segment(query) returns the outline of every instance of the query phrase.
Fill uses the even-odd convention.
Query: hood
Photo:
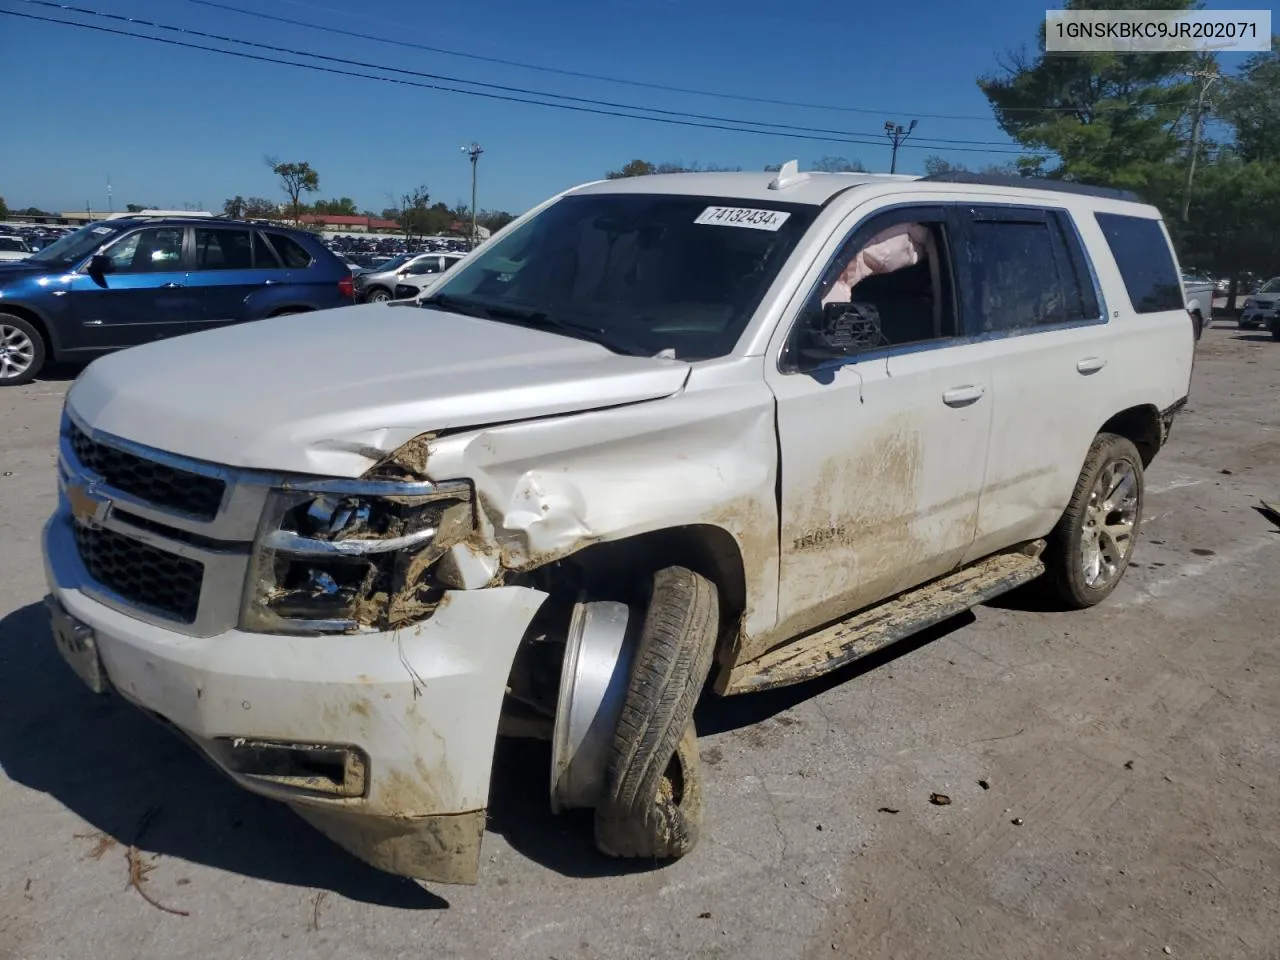
[[[10,281],[35,275],[51,273],[60,274],[65,270],[58,265],[41,262],[33,262],[29,259],[31,255],[26,253],[24,259],[12,260],[0,260],[0,284]]]
[[[416,307],[365,305],[276,318],[173,338],[108,355],[89,364],[68,393],[67,406],[86,426],[166,451],[229,466],[355,477],[406,441],[419,434],[568,413],[660,398],[680,392],[688,376],[687,362],[618,355],[598,345],[543,331]]]
[[[1275,305],[1280,299],[1280,294],[1269,293],[1267,294],[1252,294],[1247,299],[1252,301],[1255,305],[1271,307]]]

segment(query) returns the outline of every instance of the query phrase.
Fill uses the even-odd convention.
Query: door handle
[[[1098,357],[1090,357],[1078,361],[1076,368],[1079,373],[1086,375],[1098,372],[1105,367],[1106,363],[1105,359]]]
[[[942,398],[945,404],[954,407],[961,407],[969,405],[979,400],[986,393],[983,385],[967,385],[949,389],[943,393]]]
[[[160,289],[170,289],[181,288],[185,287],[185,284],[177,282],[169,282],[161,285]]]

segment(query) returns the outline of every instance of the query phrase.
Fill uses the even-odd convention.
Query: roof
[[[216,215],[208,211],[187,211],[156,209],[145,209],[141,211],[113,213],[109,214],[103,219],[110,220],[127,219],[135,217],[157,217],[191,219],[196,218],[212,218]]]
[[[622,178],[594,182],[574,190],[573,194],[653,193],[724,197],[764,202],[821,205],[838,193],[853,186],[918,180],[916,176],[861,173],[808,173],[792,184],[773,190],[769,186],[779,174],[772,172],[697,172],[693,173],[661,174]]]
[[[298,217],[300,222],[309,223],[322,223],[328,226],[365,226],[371,228],[400,229],[400,224],[396,221],[378,217],[370,217],[358,215],[303,214]]]
[[[1093,198],[1094,204],[1120,209],[1141,207],[1149,214],[1156,210],[1131,191],[1040,179],[972,174],[956,174],[933,177],[861,173],[798,173],[787,163],[782,174],[771,173],[709,172],[651,175],[596,181],[570,191],[570,195],[585,194],[656,193],[716,197],[767,204],[790,203],[820,206],[850,187],[910,185],[912,192],[953,193],[959,191],[975,197],[989,197],[994,201],[1012,195],[1039,203],[1050,201],[1067,203],[1085,196]],[[769,186],[779,177],[784,178],[777,189]]]

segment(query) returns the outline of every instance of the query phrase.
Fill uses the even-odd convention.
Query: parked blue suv
[[[0,387],[31,382],[47,360],[86,360],[105,352],[177,335],[256,319],[353,304],[353,285],[350,270],[312,234],[273,226],[210,218],[121,218],[90,224],[21,261],[0,262]]]

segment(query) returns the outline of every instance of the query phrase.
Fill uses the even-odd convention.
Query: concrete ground
[[[72,958],[476,958],[825,957],[1115,957],[1280,958],[1280,631],[1276,623],[1280,528],[1253,509],[1260,497],[1280,499],[1280,343],[1221,324],[1204,333],[1191,401],[1148,476],[1147,517],[1133,567],[1109,602],[1086,613],[1049,613],[1018,597],[967,615],[866,664],[801,688],[704,705],[698,716],[708,781],[706,833],[693,855],[664,869],[627,868],[592,854],[589,817],[551,818],[545,804],[547,751],[534,743],[503,748],[479,886],[428,888],[375,872],[339,851],[282,807],[235,789],[164,731],[127,707],[93,697],[57,659],[44,621],[38,531],[54,502],[54,437],[65,380],[0,391],[0,851],[0,959]],[[146,889],[166,913],[129,888],[129,846],[145,823],[140,859]]]

